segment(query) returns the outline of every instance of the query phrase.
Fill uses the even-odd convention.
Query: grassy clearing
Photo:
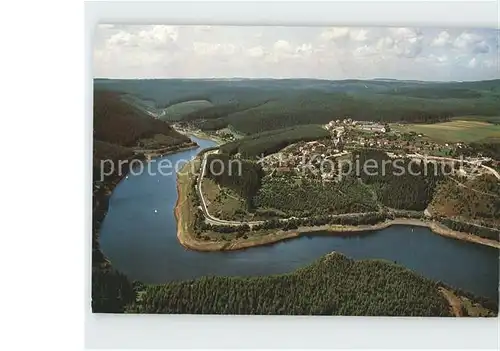
[[[204,179],[202,187],[205,199],[207,200],[208,211],[216,217],[227,220],[244,219],[246,212],[246,201],[230,189],[217,185],[216,182],[211,179]]]
[[[452,118],[452,120],[463,121],[475,121],[489,123],[496,124],[500,124],[500,116],[488,116],[474,115],[471,115],[467,116],[461,116]]]
[[[161,119],[172,120],[179,120],[183,116],[188,114],[205,108],[211,107],[214,105],[210,101],[204,100],[190,100],[192,101],[187,101],[175,104],[168,107],[164,109],[165,113],[164,117]]]
[[[434,140],[441,142],[474,142],[486,139],[500,137],[500,125],[496,125],[489,123],[477,121],[453,120],[455,121],[432,124],[418,124],[394,125],[393,128],[402,132],[411,132],[411,131],[422,134]]]

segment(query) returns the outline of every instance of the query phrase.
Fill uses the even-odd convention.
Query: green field
[[[165,120],[173,121],[181,119],[184,116],[190,113],[203,109],[208,108],[213,106],[212,102],[205,100],[190,100],[192,101],[187,101],[179,103],[174,104],[164,109],[165,114],[161,119]]]
[[[431,124],[399,124],[393,125],[393,129],[408,133],[412,131],[423,135],[438,142],[475,142],[488,139],[496,138],[500,138],[500,125],[472,120],[454,120],[450,122]]]
[[[205,178],[202,185],[204,196],[206,200],[209,213],[218,218],[226,220],[235,220],[239,219],[243,220],[247,210],[247,205],[245,200],[235,192],[226,187],[221,188],[213,179]]]
[[[489,123],[496,124],[500,124],[500,116],[492,116],[472,115],[467,115],[469,116],[465,116],[453,117],[452,120],[472,121],[476,121]]]

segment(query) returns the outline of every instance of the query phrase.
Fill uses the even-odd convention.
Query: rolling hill
[[[472,82],[437,82],[405,81],[381,79],[369,80],[357,80],[353,79],[336,81],[309,79],[171,79],[125,80],[97,79],[93,82],[96,91],[115,91],[125,93],[155,104],[156,109],[173,109],[173,113],[164,115],[166,119],[193,121],[202,129],[210,130],[223,128],[230,125],[240,132],[248,135],[274,129],[285,128],[303,124],[321,124],[335,118],[342,118],[346,116],[361,120],[376,120],[390,122],[432,123],[446,121],[457,116],[482,116],[486,118],[498,115],[500,108],[500,80],[495,80]]]

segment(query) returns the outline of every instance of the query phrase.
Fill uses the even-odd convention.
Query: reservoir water
[[[145,283],[162,283],[175,280],[191,279],[209,275],[244,276],[276,274],[290,272],[314,261],[324,254],[335,251],[356,259],[380,258],[394,261],[433,280],[440,280],[455,287],[483,296],[498,299],[499,261],[499,250],[493,248],[443,237],[433,233],[427,228],[403,226],[394,226],[378,231],[346,236],[310,235],[267,246],[256,247],[234,252],[199,252],[187,250],[179,244],[176,235],[176,222],[173,210],[177,199],[176,174],[163,175],[158,171],[159,161],[163,159],[173,165],[190,160],[203,148],[214,146],[215,142],[191,137],[201,147],[155,160],[148,171],[135,175],[131,174],[120,182],[111,196],[108,214],[103,222],[100,235],[101,248],[116,269],[120,270],[133,280],[139,280]],[[163,167],[164,173],[169,171]]]

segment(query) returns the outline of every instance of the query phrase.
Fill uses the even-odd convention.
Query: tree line
[[[118,93],[97,91],[94,94],[93,121],[94,135],[94,139],[124,146],[135,146],[138,139],[145,138],[149,138],[157,134],[161,134],[170,137],[170,142],[166,146],[190,142],[188,137],[178,133],[167,123],[158,119],[152,117],[123,101]]]
[[[194,229],[197,236],[205,238],[203,233],[207,231],[221,233],[234,233],[241,234],[235,238],[242,238],[242,234],[264,230],[278,229],[281,230],[293,230],[302,227],[311,227],[327,225],[357,226],[362,225],[374,225],[390,219],[401,218],[407,218],[424,219],[424,212],[412,211],[390,211],[368,212],[356,214],[336,215],[328,215],[300,218],[293,218],[281,219],[275,218],[266,220],[259,224],[256,224],[251,227],[246,223],[239,225],[218,225],[210,224],[205,222],[203,212],[199,208],[195,213]]]
[[[470,233],[479,236],[483,238],[489,239],[497,241],[500,241],[500,230],[496,228],[491,228],[483,226],[470,223],[466,223],[455,219],[445,218],[441,218],[440,222],[450,229],[461,232]]]
[[[239,154],[244,158],[254,158],[268,155],[276,152],[291,144],[301,141],[307,141],[316,140],[329,137],[330,133],[319,125],[301,125],[282,129],[267,131],[251,135],[228,143],[221,146],[220,151],[231,155]]]

